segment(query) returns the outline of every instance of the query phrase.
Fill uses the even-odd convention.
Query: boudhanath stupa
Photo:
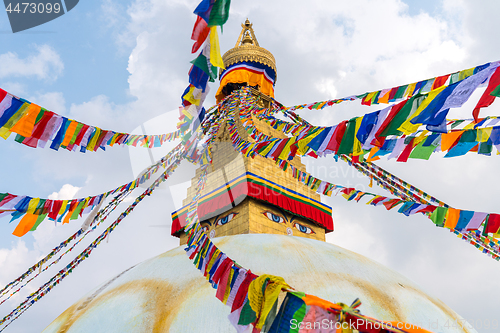
[[[418,285],[396,272],[370,259],[325,241],[325,235],[334,231],[332,208],[322,203],[320,195],[277,166],[274,161],[258,155],[253,158],[239,153],[231,144],[229,127],[224,122],[216,133],[206,184],[199,199],[198,215],[202,226],[214,244],[239,264],[257,274],[270,274],[282,277],[294,288],[332,302],[350,303],[357,298],[361,299],[363,315],[383,320],[412,323],[437,333],[476,332],[466,327],[454,327],[445,323],[462,321],[461,317],[440,300],[424,292]],[[43,332],[48,333],[105,332],[237,332],[228,319],[231,310],[214,297],[216,292],[188,258],[184,250],[188,237],[183,227],[189,205],[195,195],[199,169],[183,202],[183,207],[172,213],[172,237],[179,237],[180,246],[132,267],[91,291],[56,318]],[[274,97],[274,85],[277,80],[277,67],[273,54],[259,45],[251,23],[247,20],[242,26],[242,30],[235,46],[223,55],[225,69],[220,74],[220,86],[216,93],[217,101],[222,100],[238,89],[247,87],[254,99],[263,108],[269,107]],[[286,136],[262,120],[253,118],[254,125],[262,134],[282,138]],[[253,140],[237,116],[234,121],[240,137],[249,141]],[[300,158],[296,156],[289,162],[298,170],[306,170]]]

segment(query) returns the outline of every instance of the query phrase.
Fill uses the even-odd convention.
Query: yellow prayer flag
[[[220,49],[218,36],[217,31],[217,26],[214,26],[210,28],[210,61],[213,66],[225,69],[225,67],[220,53]]]
[[[427,138],[427,136],[426,135],[430,132],[426,130],[424,130],[420,135],[414,138],[414,143],[413,141],[414,146],[416,146],[421,142]]]
[[[256,312],[258,320],[255,327],[261,330],[271,309],[278,298],[279,294],[282,289],[287,289],[291,288],[282,277],[281,277],[264,274],[258,277],[250,283],[248,290],[248,302],[253,311]],[[263,286],[267,281],[267,284],[263,292]]]
[[[68,200],[63,200],[62,203],[61,207],[57,215],[59,216],[60,215],[66,211],[66,208],[68,204]]]
[[[477,137],[476,141],[479,142],[485,142],[489,139],[493,128],[491,127],[487,128],[484,128],[478,129],[477,133]]]
[[[184,100],[185,100],[195,105],[199,105],[201,100],[201,95],[200,93],[200,98],[196,98],[193,93],[194,93],[195,88],[193,85],[189,90],[187,94],[184,96]]]
[[[357,117],[355,123],[355,132],[353,146],[353,156],[358,156],[363,154],[364,152],[362,148],[362,144],[361,143],[358,139],[356,135],[360,127],[363,117]]]
[[[233,268],[232,270],[231,268],[230,273],[227,283],[224,296],[222,302],[224,304],[226,304],[230,293],[231,291],[231,282],[233,278],[234,272]]]
[[[466,130],[473,129],[476,124],[477,123],[471,122],[473,123],[470,123],[464,127],[463,126],[462,130]]]
[[[379,92],[377,91],[369,93],[368,93],[364,99],[366,101],[371,101],[375,95],[375,94]]]
[[[474,71],[475,68],[471,68],[469,69],[463,70],[459,72],[459,81],[460,81],[472,75],[473,75]]]
[[[323,129],[322,129],[301,139],[297,142],[298,150],[297,149],[298,154],[303,155],[305,154],[308,148],[307,145],[316,137],[322,132],[325,130]]]
[[[397,129],[403,132],[404,134],[409,135],[416,132],[420,126],[422,124],[412,124],[410,121],[419,115],[431,102],[440,93],[447,87],[443,86],[430,92],[425,99],[419,106],[413,115],[412,115]]]
[[[411,85],[410,83],[405,91],[404,95],[405,99],[407,97],[411,97],[413,94],[414,89],[415,91],[416,83],[412,83]]]
[[[270,144],[268,145],[267,145],[265,149],[260,152],[259,151],[259,155],[264,156],[266,156],[269,151],[276,145],[274,144]],[[278,143],[275,144],[277,145],[279,144],[279,140]]]
[[[31,199],[28,205],[27,213],[32,214],[36,211],[35,210],[39,203],[40,199],[41,198],[33,198],[35,199]]]
[[[97,142],[98,139],[101,133],[101,129],[96,127],[96,130],[86,149],[89,151],[93,151]]]
[[[120,133],[115,133],[112,138],[110,144],[111,147],[115,144],[117,139],[120,135]]]
[[[291,144],[292,146],[295,142],[295,137],[291,137],[293,138],[289,138],[288,141],[283,150],[280,154],[278,158],[283,160],[287,160],[291,150]]]

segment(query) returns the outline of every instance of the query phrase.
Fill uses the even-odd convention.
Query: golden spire
[[[222,57],[226,68],[229,66],[239,62],[249,61],[250,62],[257,62],[268,66],[273,69],[277,77],[276,65],[274,56],[267,50],[259,46],[257,39],[254,33],[253,26],[247,18],[245,22],[242,26],[242,30],[236,43],[235,47],[227,51]]]

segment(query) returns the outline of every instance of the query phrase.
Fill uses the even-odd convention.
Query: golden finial
[[[241,24],[242,30],[236,43],[235,47],[227,51],[223,56],[224,64],[226,68],[231,65],[239,62],[248,61],[261,63],[270,67],[277,73],[274,56],[267,50],[259,46],[258,42],[253,29],[253,25],[247,17],[244,24]]]

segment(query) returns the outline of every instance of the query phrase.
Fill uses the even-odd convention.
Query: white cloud
[[[19,96],[20,96],[26,93],[26,89],[24,85],[18,82],[14,82],[10,81],[8,82],[3,82],[2,85],[2,89],[9,92],[14,95]]]
[[[0,270],[0,285],[4,286],[8,283],[10,278],[14,275],[20,275],[25,271],[27,267],[27,263],[35,259],[37,257],[26,247],[26,243],[22,240],[17,240],[10,249],[4,248],[0,249],[0,267],[2,267],[2,270]]]
[[[44,107],[44,108],[59,114],[63,116],[66,112],[65,99],[62,92],[48,92],[44,93],[38,92],[32,97],[28,98],[31,102],[39,105]]]
[[[41,80],[55,80],[62,72],[64,68],[64,64],[59,55],[53,48],[48,45],[36,45],[35,48],[37,52],[36,54],[32,54],[24,59],[20,58],[16,53],[10,52],[0,54],[0,62],[3,66],[0,66],[0,78],[17,77],[35,77]]]
[[[48,196],[49,199],[54,200],[68,200],[73,199],[78,192],[81,188],[82,187],[77,187],[70,184],[64,184],[59,192],[54,192]]]

